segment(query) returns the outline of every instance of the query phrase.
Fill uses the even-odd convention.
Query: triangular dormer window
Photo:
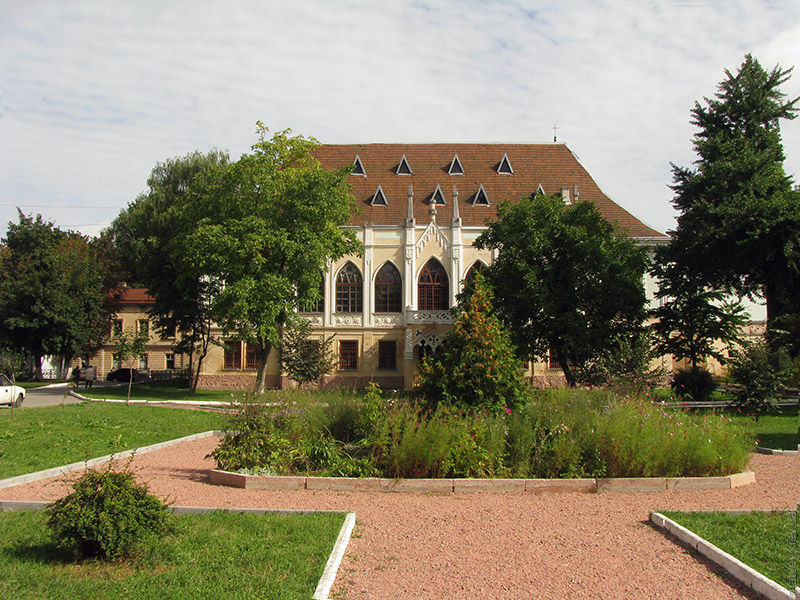
[[[361,161],[359,156],[356,154],[353,164],[352,174],[366,176],[366,172]]]
[[[386,197],[383,191],[381,186],[379,185],[376,191],[370,201],[370,204],[374,206],[379,205],[388,206],[388,202]]]
[[[513,170],[510,164],[507,154],[504,154],[502,159],[499,164],[497,168],[497,174],[513,174]]]
[[[400,174],[409,175],[413,174],[409,164],[404,154],[396,169],[396,174]]]
[[[488,197],[482,184],[481,184],[479,189],[474,198],[473,202],[473,206],[480,205],[489,206],[489,202]]]
[[[438,204],[442,205],[446,204],[446,202],[440,186],[437,185],[436,189],[431,197],[431,204]]]
[[[450,165],[448,170],[448,174],[453,175],[463,175],[464,171],[463,167],[456,153],[453,158]]]

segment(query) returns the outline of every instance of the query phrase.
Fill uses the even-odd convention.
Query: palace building
[[[555,144],[378,144],[322,145],[315,153],[324,167],[332,169],[353,165],[350,181],[359,207],[348,224],[364,244],[363,256],[347,256],[329,265],[321,281],[323,300],[303,313],[312,323],[314,334],[333,338],[333,348],[338,356],[337,369],[326,378],[325,386],[362,386],[373,380],[385,388],[411,388],[420,355],[437,348],[446,336],[452,320],[450,311],[469,273],[493,262],[492,252],[475,248],[472,244],[494,218],[500,201],[517,200],[535,193],[559,194],[565,202],[590,201],[603,216],[639,243],[652,246],[668,241],[668,237],[640,221],[605,195],[566,145]],[[252,386],[255,376],[255,353],[245,343],[230,339],[206,357],[199,385],[209,388],[242,388]],[[561,370],[553,362],[528,365],[528,375],[543,386],[561,379]],[[268,364],[270,383],[276,387],[288,384],[281,376],[276,350],[272,349]],[[653,292],[653,281],[644,282],[650,299]]]

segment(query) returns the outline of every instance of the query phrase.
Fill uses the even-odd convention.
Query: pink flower
[[[511,408],[507,407],[509,406],[504,406],[505,410],[507,414],[511,414],[512,412]]]

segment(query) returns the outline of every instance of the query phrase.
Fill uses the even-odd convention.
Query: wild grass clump
[[[735,419],[714,414],[694,415],[679,409],[665,409],[644,395],[625,395],[603,390],[561,390],[533,393],[521,409],[468,410],[440,404],[434,410],[412,399],[386,398],[375,385],[363,394],[347,393],[326,396],[325,402],[291,400],[288,404],[244,404],[231,425],[231,432],[211,455],[222,469],[232,470],[257,468],[276,474],[371,476],[416,478],[429,477],[492,477],[551,478],[635,476],[688,476],[721,475],[741,470],[747,463],[754,439],[748,429]]]

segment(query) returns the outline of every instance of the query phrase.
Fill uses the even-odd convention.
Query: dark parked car
[[[146,372],[128,368],[122,368],[120,369],[116,369],[109,372],[106,378],[108,381],[129,382],[131,378],[131,370],[133,373],[133,381],[135,382],[150,381],[150,375]]]

